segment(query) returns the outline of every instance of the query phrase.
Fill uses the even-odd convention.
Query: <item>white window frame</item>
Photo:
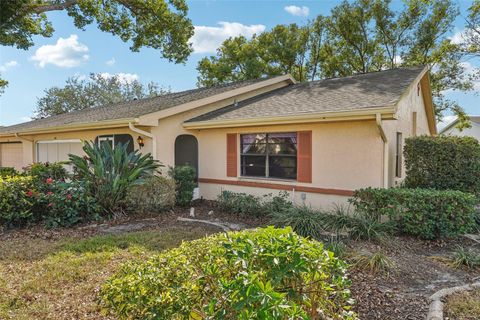
[[[97,143],[99,148],[101,146],[101,142],[110,141],[112,141],[112,149],[115,149],[115,136],[113,135],[110,135],[106,136],[98,136],[98,140]]]

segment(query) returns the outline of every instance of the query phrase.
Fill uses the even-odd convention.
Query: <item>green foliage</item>
[[[196,177],[196,173],[194,168],[190,166],[186,165],[187,166],[177,166],[169,169],[169,174],[175,182],[176,186],[176,203],[181,206],[186,206],[190,204],[193,198],[193,193],[196,186],[195,177]]]
[[[333,252],[335,257],[342,259],[346,257],[348,252],[347,253],[348,249],[344,243],[340,241],[330,241],[325,243],[325,249],[329,251]]]
[[[355,267],[374,273],[381,273],[388,274],[394,266],[393,261],[386,255],[382,251],[378,251],[373,254],[359,254],[353,257]]]
[[[275,196],[268,194],[263,197],[264,198],[244,193],[237,193],[229,191],[224,191],[217,197],[217,203],[220,210],[231,213],[249,216],[260,216],[271,215],[281,211],[288,210],[293,206],[290,200],[288,200],[288,192],[281,192]]]
[[[453,265],[458,268],[461,267],[465,267],[469,269],[473,269],[478,268],[480,267],[480,254],[476,253],[471,250],[466,249],[462,247],[459,247],[454,251],[453,256]]]
[[[95,198],[97,203],[105,214],[114,214],[123,211],[128,190],[135,185],[143,183],[145,178],[151,177],[161,165],[157,161],[153,160],[149,153],[144,155],[140,154],[138,150],[128,153],[127,150],[127,144],[117,144],[114,149],[108,144],[102,144],[100,146],[92,142],[84,142],[83,149],[86,155],[85,157],[69,154],[77,178],[85,182],[88,188],[89,194]]]
[[[37,100],[35,115],[36,119],[54,115],[101,106],[109,104],[156,96],[168,93],[163,88],[159,88],[158,84],[151,82],[145,85],[137,80],[129,82],[124,81],[117,74],[107,78],[101,74],[94,74],[92,73],[88,79],[81,79],[77,76],[68,78],[64,87],[53,87],[45,90],[45,95]]]
[[[27,175],[30,175],[36,183],[44,183],[47,179],[60,180],[64,180],[68,178],[68,174],[64,166],[65,162],[61,162],[49,163],[50,162],[42,163],[34,163],[27,167],[25,171]]]
[[[94,199],[89,193],[86,186],[83,182],[75,180],[68,182],[57,180],[47,179],[47,183],[37,183],[36,190],[31,196],[35,202],[34,207],[35,212],[48,228],[65,227],[69,227],[83,220],[88,220],[95,216],[99,210]]]
[[[432,137],[426,136],[420,136],[406,139],[404,151],[405,159],[406,173],[405,186],[413,188],[429,188],[443,190],[451,189],[478,194],[480,193],[480,144],[476,139],[471,137],[441,136]]]
[[[170,209],[175,205],[176,196],[175,185],[175,181],[161,176],[153,176],[144,180],[144,184],[133,186],[128,192],[126,201],[128,210],[134,212],[146,213],[151,212],[161,212],[165,210]]]
[[[355,191],[351,201],[357,212],[368,217],[374,217],[379,218],[386,217],[397,223],[397,228],[404,233],[428,239],[454,237],[470,231],[475,225],[475,214],[476,196],[458,191],[442,190],[397,188],[383,189],[367,188]]]
[[[33,186],[32,178],[28,176],[24,177],[22,176],[4,177],[0,177],[0,225],[4,225],[8,227],[21,226],[33,219],[33,215],[32,209],[33,205],[30,191]]]
[[[16,168],[8,167],[0,167],[0,177],[3,177],[14,176],[18,175],[18,172],[14,169]]]
[[[334,257],[332,253],[324,250],[321,243],[298,236],[290,228],[280,229],[270,228],[250,230],[215,235],[191,242],[185,242],[179,247],[160,254],[146,261],[140,261],[127,264],[114,276],[106,281],[101,290],[100,294],[103,306],[111,311],[120,319],[313,319],[321,318],[338,319],[357,319],[352,310],[345,263]]]
[[[27,49],[33,45],[32,36],[37,35],[48,37],[52,36],[54,30],[46,14],[51,11],[65,11],[73,20],[74,26],[82,30],[89,24],[95,23],[100,30],[113,34],[125,42],[131,42],[131,51],[137,51],[143,47],[149,47],[160,50],[162,56],[177,63],[184,62],[192,50],[191,46],[188,41],[193,34],[193,27],[191,21],[187,17],[188,8],[184,0],[173,1],[161,0],[146,1],[127,0],[123,1],[115,0],[96,1],[84,0],[69,1],[25,0],[14,0],[12,1],[1,1],[0,7],[1,17],[0,45],[15,46],[20,49]]]
[[[324,225],[323,225],[326,214],[324,213],[306,206],[291,206],[288,208],[272,212],[271,217],[271,223],[280,227],[290,226],[298,234],[305,237],[310,237],[314,239],[320,239],[322,230],[324,229]]]
[[[465,115],[458,104],[445,98],[443,94],[448,88],[462,91],[473,90],[472,80],[477,76],[468,72],[461,62],[465,55],[458,44],[451,42],[450,38],[455,19],[459,15],[458,5],[452,0],[430,1],[413,0],[403,2],[403,7],[398,8],[389,1],[371,1],[356,0],[341,2],[332,8],[328,16],[318,16],[304,25],[278,25],[267,31],[248,39],[242,36],[226,39],[219,48],[215,56],[206,57],[200,60],[197,67],[199,72],[198,86],[207,86],[239,80],[256,79],[263,76],[273,76],[290,72],[297,81],[315,80],[410,66],[429,65],[431,72],[431,85],[437,114],[440,118],[443,110],[450,109],[456,114]]]

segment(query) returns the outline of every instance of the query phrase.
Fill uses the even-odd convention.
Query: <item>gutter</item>
[[[152,153],[151,151],[154,160],[158,160],[157,157],[157,145],[156,136],[151,133],[140,129],[135,127],[132,122],[129,122],[128,125],[130,130],[132,131],[148,137],[151,138],[152,142]]]
[[[366,108],[365,110],[361,110],[337,112],[332,112],[296,114],[286,116],[268,117],[238,119],[218,120],[187,122],[183,122],[183,127],[187,129],[203,129],[224,128],[241,127],[267,125],[291,124],[304,123],[313,123],[329,121],[341,121],[364,120],[376,120],[376,114],[382,114],[384,119],[395,119],[395,106],[387,106],[385,107]]]
[[[382,172],[382,178],[383,188],[388,188],[388,169],[389,165],[388,160],[389,160],[388,155],[389,157],[388,148],[388,141],[386,136],[385,131],[382,125],[382,117],[380,113],[376,113],[376,123],[381,137],[383,142],[383,156],[382,163],[383,161]]]

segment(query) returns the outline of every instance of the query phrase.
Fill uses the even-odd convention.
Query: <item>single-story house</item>
[[[469,115],[470,124],[470,128],[463,128],[461,131],[457,126],[459,119],[457,118],[442,129],[438,132],[443,135],[456,136],[466,136],[473,137],[480,141],[480,116]]]
[[[223,189],[260,195],[287,190],[297,203],[305,203],[316,207],[344,202],[357,188],[394,186],[404,178],[402,151],[404,139],[416,135],[436,135],[436,127],[431,94],[428,67],[417,67],[390,70],[303,83],[298,83],[289,75],[184,91],[156,97],[109,105],[78,111],[0,128],[0,166],[12,166],[19,169],[33,162],[59,161],[68,159],[68,153],[82,154],[81,139],[106,143],[129,142],[133,148],[147,152],[167,166],[189,164],[197,168],[200,197],[213,200]]]

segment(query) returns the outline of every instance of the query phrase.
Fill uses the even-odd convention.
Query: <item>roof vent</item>
[[[235,98],[233,103],[234,107],[237,107],[238,106],[238,102]]]

